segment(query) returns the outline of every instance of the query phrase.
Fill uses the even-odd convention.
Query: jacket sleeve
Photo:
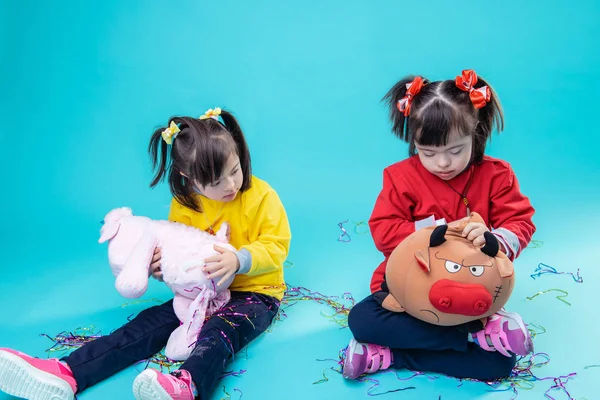
[[[248,217],[250,224],[248,231],[249,239],[249,244],[241,246],[241,250],[246,250],[250,255],[251,265],[247,275],[259,275],[283,268],[283,264],[288,255],[291,239],[291,232],[287,216],[284,208],[277,194],[274,190],[270,190],[261,200],[257,208],[253,208],[252,212]]]
[[[499,187],[496,193],[491,197],[490,222],[493,228],[492,232],[502,243],[507,250],[507,256],[512,260],[518,257],[520,253],[529,243],[536,229],[532,219],[535,212],[528,198],[521,193],[517,179],[510,165],[499,181]]]
[[[401,179],[394,179],[387,168],[383,175],[383,187],[376,201],[369,223],[371,232],[376,248],[383,253],[387,258],[399,244],[403,240],[415,231],[415,225],[412,219],[412,210],[414,207],[414,202],[408,193],[408,188],[405,182]]]

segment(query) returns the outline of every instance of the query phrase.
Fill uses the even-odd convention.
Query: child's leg
[[[208,320],[201,330],[196,346],[188,359],[180,368],[190,372],[201,399],[208,399],[214,390],[230,358],[237,353],[266,330],[271,324],[279,308],[279,303],[275,298],[255,293],[231,292],[231,300],[218,314],[221,316],[214,316]]]
[[[172,307],[172,301],[144,310],[134,319],[112,333],[88,343],[61,360],[53,359],[37,359],[10,349],[0,349],[0,391],[34,400],[39,400],[48,398],[70,400],[75,392],[79,392],[116,372],[161,350],[167,342],[170,334],[179,324]]]
[[[515,349],[523,348],[519,354],[524,355],[530,350],[526,345],[530,340],[527,330],[519,316],[506,313],[497,314],[486,326],[485,330],[481,330],[480,323],[449,327],[438,326],[423,322],[405,313],[394,313],[382,308],[377,296],[371,295],[358,304],[350,311],[349,326],[354,336],[345,352],[343,375],[347,378],[354,379],[364,373],[372,373],[387,368],[392,364],[397,368],[407,368],[413,370],[439,372],[456,377],[489,380],[507,377],[515,363]],[[475,331],[483,344],[473,343],[470,338]]]
[[[369,296],[353,307],[350,311],[348,319],[348,325],[354,337],[346,348],[342,372],[344,377],[354,379],[365,373],[373,373],[381,369],[387,369],[394,361],[391,349],[417,349],[441,351],[464,352],[468,351],[468,330],[456,327],[440,326],[431,324],[418,319],[406,313],[396,313],[383,308],[381,302],[380,292]]]
[[[134,381],[134,398],[139,399],[167,399],[171,398],[188,399],[193,398],[190,386],[195,388],[200,399],[208,399],[214,390],[232,354],[236,354],[269,327],[278,310],[279,303],[277,299],[262,294],[243,292],[231,292],[231,299],[229,303],[207,320],[201,330],[195,347],[190,356],[181,367],[170,375],[165,375],[151,369],[144,370]]]
[[[486,381],[491,381],[508,377],[516,363],[516,356],[507,357],[497,352],[489,352],[481,348],[474,343],[469,343],[466,353],[450,350],[437,351],[425,350],[392,350],[394,368],[400,369],[404,368],[415,371],[440,373],[457,378],[468,378]]]
[[[371,343],[395,349],[414,349],[467,351],[468,337],[468,332],[454,327],[433,325],[417,319],[406,313],[397,313],[384,309],[374,295],[370,295],[353,307],[350,311],[348,319],[348,325],[354,337],[360,342]]]
[[[69,366],[77,382],[78,392],[94,384],[139,361],[150,357],[161,350],[165,346],[172,331],[178,327],[180,323],[173,309],[173,301],[171,300],[166,303],[143,310],[132,320],[109,335],[101,337],[83,346],[63,359]]]

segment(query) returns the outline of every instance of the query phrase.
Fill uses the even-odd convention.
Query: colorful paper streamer
[[[561,289],[549,289],[547,290],[538,292],[532,296],[525,298],[528,300],[532,300],[536,297],[550,292],[558,292],[562,293],[562,295],[558,295],[557,294],[556,299],[563,302],[571,307],[571,303],[564,299],[568,296],[568,292]]]
[[[562,272],[558,271],[553,267],[550,266],[543,263],[539,263],[535,270],[533,274],[530,274],[531,278],[535,279],[540,277],[546,274],[565,275],[569,275],[573,278],[575,282],[579,283],[583,283],[583,279],[580,275],[580,271],[578,268],[576,273],[570,272]]]
[[[342,242],[346,243],[351,241],[351,237],[350,236],[346,230],[343,225],[349,221],[347,220],[345,220],[338,223],[338,226],[342,233],[338,238],[337,240],[340,242]]]
[[[543,241],[535,240],[531,240],[529,244],[526,248],[527,249],[535,249],[540,248],[543,244],[544,243]]]
[[[363,221],[354,222],[355,227],[354,228],[355,233],[360,235],[369,233],[370,230],[369,227],[368,223],[366,221],[362,220]]]
[[[298,287],[287,285],[287,289],[284,294],[276,320],[278,321],[288,317],[285,310],[301,301],[311,301],[320,304],[325,305],[331,309],[331,314],[326,314],[321,312],[322,315],[336,323],[343,328],[347,327],[347,321],[350,310],[356,302],[351,293],[345,293],[341,296],[327,296],[318,292],[314,292],[304,287]]]

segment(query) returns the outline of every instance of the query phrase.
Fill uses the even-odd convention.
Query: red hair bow
[[[480,88],[474,88],[474,87],[478,80],[477,76],[474,70],[463,70],[462,75],[456,77],[456,86],[460,89],[464,91],[469,92],[469,96],[474,106],[479,109],[483,107],[490,101],[491,97],[491,93],[490,89],[487,85]]]
[[[408,116],[410,113],[411,104],[413,100],[415,95],[418,94],[424,85],[423,77],[416,76],[413,81],[405,85],[407,90],[405,95],[402,99],[398,100],[397,107],[399,111],[404,113],[404,116]]]

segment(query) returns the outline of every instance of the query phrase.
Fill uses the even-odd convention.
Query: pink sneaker
[[[133,393],[136,400],[194,400],[195,397],[192,379],[188,371],[184,370],[178,370],[171,374],[165,374],[153,369],[146,369],[136,377],[133,384]]]
[[[367,373],[373,373],[381,369],[382,370],[389,368],[392,362],[392,355],[389,348],[373,344],[365,344],[357,342],[354,338],[352,338],[345,352],[345,356],[342,371],[342,375],[346,378],[351,379],[355,379],[361,375]]]
[[[0,348],[0,390],[10,395],[31,400],[72,400],[77,389],[75,380],[69,367],[55,359],[38,359],[17,351],[5,348]]]
[[[520,316],[516,313],[509,313],[504,310],[500,310],[495,314],[489,317],[488,321],[484,329],[474,334],[473,337],[480,347],[488,351],[497,351],[505,356],[510,357],[509,351],[517,355],[524,356],[533,352],[533,343],[528,329]]]

